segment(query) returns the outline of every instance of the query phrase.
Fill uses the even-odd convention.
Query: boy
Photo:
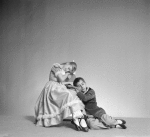
[[[81,77],[77,77],[77,79],[76,77],[73,83],[73,87],[74,86],[78,89],[76,90],[77,92],[77,96],[81,99],[85,106],[85,111],[86,109],[87,114],[92,115],[97,119],[104,124],[105,127],[110,128],[114,128],[112,127],[116,128],[116,127],[120,128],[125,129],[127,128],[125,124],[126,124],[126,121],[121,119],[115,119],[108,115],[106,113],[104,109],[97,106],[97,104],[95,92],[92,88],[86,86],[86,84],[85,80]]]

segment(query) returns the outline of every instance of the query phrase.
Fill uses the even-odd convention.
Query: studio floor
[[[93,130],[89,130],[89,132],[76,131],[73,125],[68,121],[64,121],[61,125],[47,128],[43,127],[38,127],[34,125],[34,117],[32,116],[5,116],[1,115],[0,118],[0,137],[150,137],[150,118],[122,118],[126,120],[127,124],[127,129],[115,129],[117,128],[109,129]]]

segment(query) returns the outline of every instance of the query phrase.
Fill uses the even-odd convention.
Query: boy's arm
[[[83,94],[82,92],[78,92],[77,95],[81,100],[85,102],[89,100],[90,100],[95,97],[95,93],[93,89],[90,90],[90,92],[89,90],[87,94]]]

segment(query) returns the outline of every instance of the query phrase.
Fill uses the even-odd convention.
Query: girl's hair
[[[62,65],[68,64],[72,66],[72,74],[74,74],[74,73],[77,69],[77,64],[74,62],[64,62],[66,63],[62,63]]]
[[[85,81],[82,77],[78,77],[74,79],[76,80],[73,81],[73,86],[77,86],[77,84],[81,79],[84,83]]]
[[[72,67],[72,75],[77,69],[77,64],[74,62],[69,62],[69,63]]]

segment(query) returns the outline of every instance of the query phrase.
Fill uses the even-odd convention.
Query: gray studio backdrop
[[[150,42],[149,40],[150,36],[149,25],[150,19],[149,0],[11,0],[1,0],[0,25],[1,26],[0,37],[0,114],[7,115],[34,115],[34,105],[41,91],[48,79],[50,69],[53,63],[58,62],[58,63],[75,60],[78,65],[78,69],[76,75],[84,77],[88,85],[92,87],[96,92],[98,103],[98,105],[104,108],[109,115],[116,117],[150,117]]]

